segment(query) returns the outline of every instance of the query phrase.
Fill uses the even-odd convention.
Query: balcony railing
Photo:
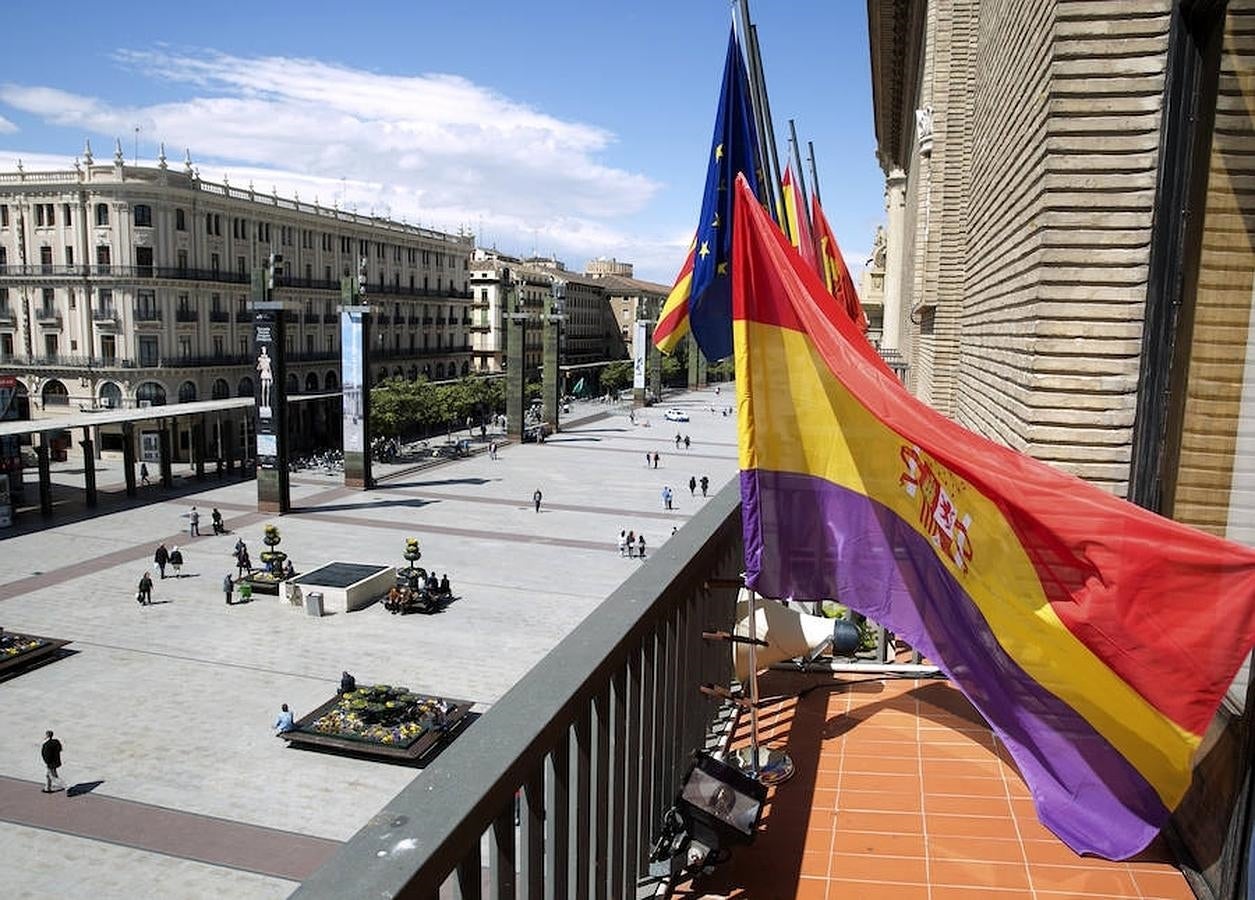
[[[391,324],[391,317],[387,314],[379,314],[375,316],[375,323],[381,325],[387,325]]]
[[[176,310],[176,322],[181,323],[194,323],[199,321],[199,315],[198,310],[186,308],[181,308]]]
[[[92,320],[99,323],[116,323],[118,318],[118,311],[112,308],[94,308],[92,311]]]
[[[339,321],[339,314],[335,313],[324,313],[322,317],[323,324],[333,324]]]
[[[158,322],[162,321],[162,310],[159,308],[144,308],[140,307],[135,309],[134,317],[137,322]]]
[[[53,327],[58,328],[62,327],[62,317],[60,313],[53,310],[41,309],[36,311],[36,319],[39,324],[48,327]]]
[[[479,896],[485,873],[492,896],[552,896],[636,897],[656,829],[677,793],[691,752],[702,747],[719,707],[697,690],[702,683],[729,684],[731,655],[726,644],[701,640],[703,629],[732,630],[736,591],[710,585],[712,579],[732,579],[743,565],[738,483],[734,481],[708,502],[682,531],[668,539],[666,552],[647,560],[626,582],[388,804],[292,896],[306,900],[352,896],[438,897],[442,885],[460,889],[460,896]],[[514,793],[521,789],[518,841],[516,846]],[[407,847],[403,855],[379,848]],[[486,834],[490,858],[480,852]]]
[[[0,277],[106,277],[122,279],[161,279],[222,282],[229,283],[250,283],[250,274],[222,270],[151,266],[129,266],[99,263],[90,265],[9,265],[0,267]]]
[[[97,369],[101,370],[122,368],[127,369],[137,368],[135,361],[113,357],[91,357],[79,355],[53,355],[31,356],[15,355],[4,359],[2,364],[6,366],[21,366],[88,370]]]
[[[246,309],[235,311],[235,321],[238,323],[244,323],[251,322],[254,314]]]
[[[286,359],[288,363],[297,362],[303,362],[338,361],[341,356],[339,349],[333,350],[299,351],[290,352],[286,354]]]
[[[209,310],[209,321],[212,323],[228,323],[231,318],[230,312],[226,310]]]
[[[161,363],[164,367],[179,368],[206,367],[215,366],[219,367],[243,365],[253,363],[255,358],[246,354],[229,354],[192,355],[170,358],[164,358]]]
[[[320,324],[321,319],[320,315],[314,312],[306,311],[303,315],[303,320],[306,325]]]
[[[287,276],[283,276],[276,279],[276,288],[288,287],[321,290],[334,290],[339,291],[341,286],[339,280],[332,280]]]

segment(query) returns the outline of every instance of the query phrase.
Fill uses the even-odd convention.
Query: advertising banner
[[[278,467],[280,454],[279,445],[283,438],[285,373],[283,362],[284,351],[280,324],[277,320],[282,311],[256,311],[253,325],[254,335],[254,369],[256,373],[257,395],[257,461],[259,468],[272,470]]]
[[[648,344],[648,322],[638,320],[635,324],[635,334],[633,342],[634,365],[633,370],[633,390],[643,393],[646,386],[646,363]]]
[[[362,453],[365,449],[365,421],[363,397],[364,384],[363,359],[363,330],[362,313],[358,311],[341,310],[341,336],[342,362],[341,369],[343,397],[343,448],[346,454],[350,452]]]

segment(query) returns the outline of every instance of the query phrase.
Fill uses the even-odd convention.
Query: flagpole
[[[799,219],[804,216],[811,227],[806,230],[811,240],[811,247],[816,259],[821,259],[822,255],[815,241],[815,230],[811,218],[811,210],[806,181],[802,169],[799,144],[797,139],[794,120],[789,118],[788,123],[790,138],[790,144],[794,162],[798,171],[798,186],[801,192],[801,202],[797,204],[798,208],[797,212]],[[799,245],[801,239],[799,234]]]
[[[814,150],[813,141],[808,141],[808,150],[810,167],[812,176],[813,190],[813,195],[816,202],[822,204]]]
[[[770,182],[759,187],[762,193],[760,200],[774,219],[776,215],[776,194],[771,183],[770,170],[769,143],[773,137],[768,131],[764,111],[764,97],[752,50],[752,41],[748,5],[748,0],[734,0],[741,17],[741,45],[749,86],[750,104],[754,115],[756,136],[756,168],[763,177],[757,180]],[[733,22],[736,26],[736,12],[734,9]]]
[[[751,26],[750,30],[753,53],[757,75],[762,91],[764,111],[767,131],[770,137],[768,148],[770,152],[770,158],[769,162],[772,170],[769,174],[773,190],[773,196],[778,197],[781,190],[781,171],[778,160],[778,155],[775,138],[774,126],[761,58],[756,26]]]

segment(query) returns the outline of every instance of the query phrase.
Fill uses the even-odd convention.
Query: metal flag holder
[[[761,703],[758,680],[757,648],[769,646],[767,642],[757,637],[757,593],[747,589],[747,635],[723,632],[703,632],[704,638],[745,644],[748,648],[749,662],[748,697],[739,697],[729,690],[711,685],[702,686],[703,692],[736,702],[750,713],[750,745],[729,753],[729,762],[766,786],[776,785],[788,780],[795,772],[794,762],[786,751],[762,746],[759,737],[759,707]],[[736,579],[727,586],[745,587],[743,579]]]

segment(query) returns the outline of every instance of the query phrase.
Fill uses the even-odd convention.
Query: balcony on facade
[[[324,313],[322,317],[322,322],[325,324],[333,324],[339,321],[339,314],[335,313]]]
[[[36,319],[39,324],[46,328],[54,328],[58,329],[62,327],[62,315],[54,309],[46,308],[37,309],[36,315]]]
[[[136,322],[144,323],[161,322],[163,318],[162,311],[159,307],[136,307],[134,314],[134,318]]]
[[[93,308],[91,313],[92,319],[95,324],[103,326],[110,325],[117,326],[119,316],[117,310],[111,307]]]
[[[250,282],[249,274],[222,270],[214,270],[151,266],[129,266],[110,264],[74,265],[55,265],[35,264],[31,265],[8,265],[0,268],[0,277],[10,278],[55,277],[105,277],[121,279],[156,279],[206,281],[238,284]]]
[[[81,355],[66,355],[57,354],[33,356],[15,355],[4,360],[3,364],[7,366],[23,366],[33,368],[45,368],[85,370],[132,369],[140,367],[136,361],[115,357],[92,357]]]
[[[217,309],[219,310],[211,310],[209,313],[209,321],[212,323],[229,323],[231,318],[230,312],[226,310]]]
[[[198,310],[189,308],[180,308],[176,310],[176,323],[195,323],[199,321],[199,314]]]

